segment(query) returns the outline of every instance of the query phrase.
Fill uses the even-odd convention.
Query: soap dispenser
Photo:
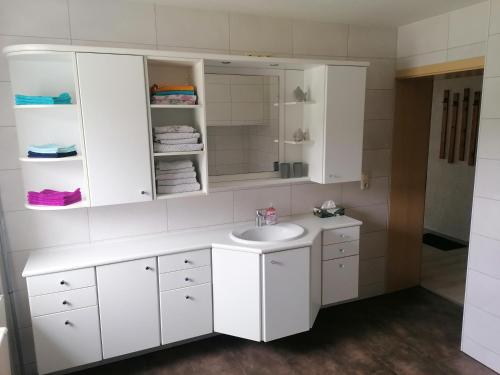
[[[269,207],[266,210],[265,219],[266,225],[272,225],[277,224],[278,217],[277,216],[277,210],[274,208],[272,202]]]

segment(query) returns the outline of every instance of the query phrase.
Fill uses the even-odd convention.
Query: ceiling
[[[272,16],[355,24],[360,25],[395,27],[423,19],[432,16],[441,14],[470,5],[486,1],[484,0],[132,0],[135,2],[152,3],[201,9],[254,14]]]

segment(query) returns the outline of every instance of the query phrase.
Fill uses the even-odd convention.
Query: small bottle
[[[266,209],[265,219],[266,225],[272,225],[277,224],[278,217],[277,216],[277,210],[274,208],[272,203],[271,203],[270,207]]]

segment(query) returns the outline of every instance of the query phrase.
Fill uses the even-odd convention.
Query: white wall
[[[362,220],[360,293],[364,297],[384,292],[385,255],[387,244],[388,187],[389,182],[396,48],[396,30],[370,28],[348,25],[183,9],[157,5],[91,0],[0,0],[0,46],[19,43],[50,43],[189,50],[238,54],[248,52],[270,53],[276,56],[289,56],[360,59],[372,62],[368,72],[363,168],[371,177],[371,189],[360,191],[358,183],[335,185],[300,184],[258,189],[233,190],[213,192],[207,197],[152,202],[139,204],[50,212],[26,210],[23,205],[14,116],[12,110],[9,78],[5,58],[0,57],[0,197],[6,219],[9,247],[7,257],[17,310],[24,361],[27,370],[34,370],[34,357],[26,288],[21,272],[30,252],[40,249],[73,244],[248,220],[253,219],[254,209],[273,202],[281,215],[310,212],[313,206],[327,199],[333,199],[347,207],[347,214]],[[179,213],[191,207],[198,214],[189,220],[180,219]]]
[[[472,106],[474,91],[481,91],[482,85],[482,76],[473,76],[448,79],[437,77],[434,81],[429,146],[425,204],[424,228],[467,242],[469,237],[475,167],[469,166],[467,161],[458,161],[458,143],[460,138],[458,132],[455,144],[455,163],[448,163],[448,159],[439,159],[441,130],[443,90],[450,90],[450,99],[454,93],[460,93],[460,99],[458,111],[457,132],[460,130],[464,88],[471,89],[468,118],[468,130],[466,140],[466,152],[469,148],[469,144],[472,116]],[[448,129],[450,129],[452,119],[450,106],[448,121]],[[450,141],[450,132],[448,132],[447,148],[449,151]]]
[[[425,65],[447,62],[486,55],[486,42],[488,35],[489,1],[481,3],[399,27],[398,31],[397,54],[397,69],[403,69]]]
[[[491,0],[491,7],[483,93],[478,150],[478,160],[476,170],[469,253],[463,328],[462,347],[463,351],[500,373],[500,343],[498,339],[500,332],[500,274],[498,265],[500,264],[500,109],[499,105],[500,93],[500,0]]]

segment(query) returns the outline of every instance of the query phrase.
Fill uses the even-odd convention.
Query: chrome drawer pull
[[[69,305],[69,302],[65,300],[61,303],[64,305]]]
[[[153,269],[149,266],[147,266],[146,265],[145,270],[151,270]]]
[[[339,264],[339,268],[344,268],[345,267],[344,264]]]
[[[340,250],[339,248],[339,252],[344,253],[345,251],[342,247]]]
[[[72,323],[68,320],[67,320],[63,323],[66,325],[72,325]]]
[[[186,264],[191,262],[187,259],[185,259],[184,262]]]
[[[60,281],[60,285],[65,285],[66,283],[66,281],[62,280]]]
[[[192,298],[188,295],[186,295],[185,298],[187,300]]]
[[[185,281],[187,282],[191,280],[187,277],[185,277]]]

